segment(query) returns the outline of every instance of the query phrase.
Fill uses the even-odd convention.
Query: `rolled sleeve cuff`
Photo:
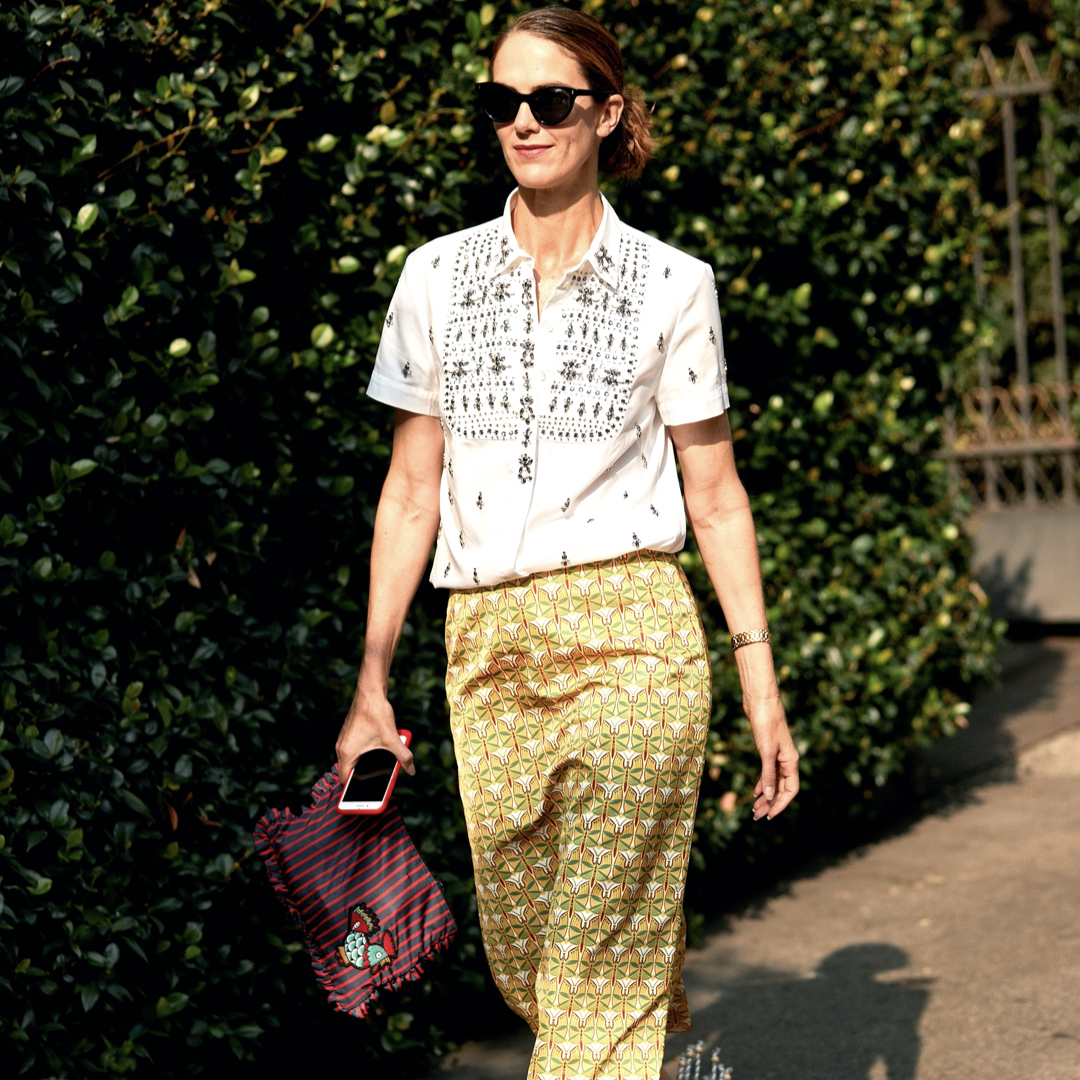
[[[393,380],[375,372],[371,378],[366,392],[367,396],[387,405],[423,415],[440,416],[439,396],[437,392],[431,392]]]
[[[720,415],[727,411],[730,406],[727,386],[725,382],[708,392],[689,398],[682,398],[666,401],[658,400],[657,405],[660,416],[666,426],[674,426],[696,422]]]

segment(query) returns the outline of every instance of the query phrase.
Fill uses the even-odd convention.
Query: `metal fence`
[[[1007,204],[1009,271],[1015,354],[1015,382],[1006,387],[992,385],[990,356],[984,349],[979,356],[979,386],[962,394],[945,408],[945,457],[954,483],[968,496],[974,509],[994,510],[1004,506],[1077,505],[1077,458],[1080,446],[1072,414],[1080,415],[1080,385],[1069,382],[1061,259],[1061,233],[1055,195],[1052,122],[1047,107],[1057,63],[1051,59],[1047,75],[1041,75],[1028,45],[1019,43],[1004,79],[997,60],[985,44],[981,48],[975,78],[987,82],[966,92],[973,99],[988,97],[1000,100]],[[1016,100],[1038,97],[1047,235],[1055,379],[1052,385],[1031,382],[1028,348],[1028,318],[1021,234],[1022,201],[1019,193],[1016,139]],[[979,308],[986,304],[986,276],[982,250],[975,250],[973,263]]]

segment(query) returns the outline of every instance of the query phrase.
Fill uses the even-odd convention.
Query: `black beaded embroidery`
[[[572,302],[560,306],[555,358],[558,372],[551,381],[549,397],[538,418],[539,437],[545,441],[578,443],[603,442],[613,438],[622,428],[639,359],[639,327],[644,304],[649,255],[647,245],[626,234],[620,238],[618,280],[614,290],[587,269],[572,276],[570,284],[574,291]],[[616,263],[604,245],[596,251],[596,265],[605,272],[613,271]]]
[[[532,279],[516,269],[493,281],[490,275],[505,263],[510,251],[499,221],[486,228],[469,231],[461,240],[454,257],[451,294],[442,350],[442,413],[453,434],[470,439],[511,440],[522,439],[526,447],[532,434],[525,412],[529,387],[527,367],[531,366],[533,345],[528,339],[535,311]]]

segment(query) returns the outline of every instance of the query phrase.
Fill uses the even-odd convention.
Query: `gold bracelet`
[[[767,643],[771,642],[771,636],[770,632],[767,628],[761,630],[745,631],[733,634],[731,637],[731,643],[733,651],[745,645],[756,643]]]

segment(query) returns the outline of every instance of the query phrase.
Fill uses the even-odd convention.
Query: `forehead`
[[[557,85],[585,87],[584,72],[578,60],[553,41],[525,32],[510,34],[500,49],[492,66],[492,78],[523,93],[544,85]]]

